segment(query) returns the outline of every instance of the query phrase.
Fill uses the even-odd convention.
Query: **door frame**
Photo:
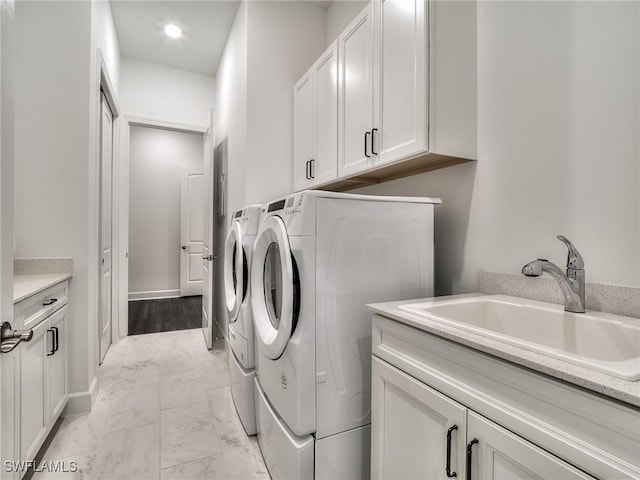
[[[14,255],[13,238],[13,209],[14,183],[13,179],[14,159],[14,85],[13,81],[14,51],[14,0],[0,0],[0,69],[0,154],[0,318],[0,322],[8,321],[13,322],[13,260]],[[0,432],[0,456],[3,461],[15,460],[15,449],[17,442],[14,432],[15,396],[17,389],[13,382],[6,383],[8,377],[3,379],[3,373],[9,373],[9,362],[15,363],[15,359],[19,352],[15,351],[10,354],[2,354],[5,358],[0,358]],[[15,474],[7,473],[3,467],[0,471],[0,479],[15,478]]]
[[[111,333],[112,343],[117,342],[119,325],[118,292],[118,282],[119,261],[123,251],[119,239],[119,224],[117,216],[120,200],[118,179],[120,170],[119,165],[121,160],[118,147],[122,120],[122,112],[101,50],[97,48],[97,67],[98,87],[95,93],[96,105],[100,105],[102,91],[113,116],[112,149],[111,222],[112,226],[112,272],[111,287],[112,291],[111,304]],[[102,217],[102,203],[100,183],[101,179],[101,125],[100,110],[98,106],[95,128],[96,133],[94,170],[90,184],[93,188],[94,205],[93,209],[94,215],[90,216],[90,231],[95,241],[90,243],[95,247],[91,249],[89,268],[94,271],[90,276],[95,282],[93,289],[95,297],[95,331],[93,336],[95,365],[100,365],[100,310],[101,306],[100,279],[101,274],[100,263],[102,243],[100,237]]]
[[[119,158],[117,162],[119,166],[118,171],[114,173],[114,188],[118,193],[118,207],[115,213],[114,223],[118,229],[117,251],[120,259],[117,270],[112,273],[116,285],[128,284],[129,271],[128,267],[129,231],[129,168],[130,145],[128,139],[125,145],[118,143],[117,149]],[[173,122],[155,118],[122,113],[119,118],[118,127],[123,127],[126,121],[128,128],[136,126],[161,129],[178,132],[204,134],[208,131],[208,126]],[[128,336],[128,291],[117,294],[115,309],[118,312],[113,327],[114,338],[119,340]],[[119,131],[118,142],[122,139]]]

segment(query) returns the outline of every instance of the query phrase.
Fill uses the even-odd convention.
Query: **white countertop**
[[[486,337],[416,315],[399,309],[399,305],[475,297],[481,294],[474,294],[458,295],[425,299],[407,300],[369,305],[370,310],[385,317],[391,318],[407,325],[525,367],[620,401],[640,407],[640,382],[627,381],[564,361]]]
[[[72,277],[72,274],[36,274],[32,275],[14,275],[14,304],[19,302],[50,287],[62,282]]]

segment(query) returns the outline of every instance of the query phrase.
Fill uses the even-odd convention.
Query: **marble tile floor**
[[[92,411],[87,414],[65,417],[43,456],[43,460],[77,462],[80,474],[75,477],[89,480],[214,479],[269,479],[256,439],[246,435],[236,413],[230,391],[227,353],[223,345],[215,345],[212,351],[207,350],[201,330],[195,329],[131,336],[111,346],[100,369],[100,390]],[[32,479],[43,480],[45,475],[36,473]]]

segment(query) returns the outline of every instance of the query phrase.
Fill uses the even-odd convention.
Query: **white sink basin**
[[[489,295],[453,300],[401,305],[400,309],[436,322],[447,324],[476,334],[495,339],[523,348],[563,360],[626,380],[633,381],[640,380],[640,319],[596,312],[578,314],[565,312],[562,306],[501,295]]]

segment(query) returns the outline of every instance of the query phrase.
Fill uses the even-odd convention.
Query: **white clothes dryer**
[[[261,205],[251,205],[235,212],[225,243],[224,256],[224,284],[225,300],[229,316],[228,339],[230,347],[229,364],[232,396],[240,419],[247,434],[252,435],[256,434],[254,381],[255,369],[255,338],[250,303],[249,271],[255,237],[257,233],[261,210]]]
[[[365,306],[370,303],[426,297],[433,295],[433,209],[441,200],[434,198],[379,197],[306,190],[263,206],[252,259],[250,289],[257,345],[256,389],[258,440],[267,466],[273,478],[369,478],[370,438],[371,315]]]

